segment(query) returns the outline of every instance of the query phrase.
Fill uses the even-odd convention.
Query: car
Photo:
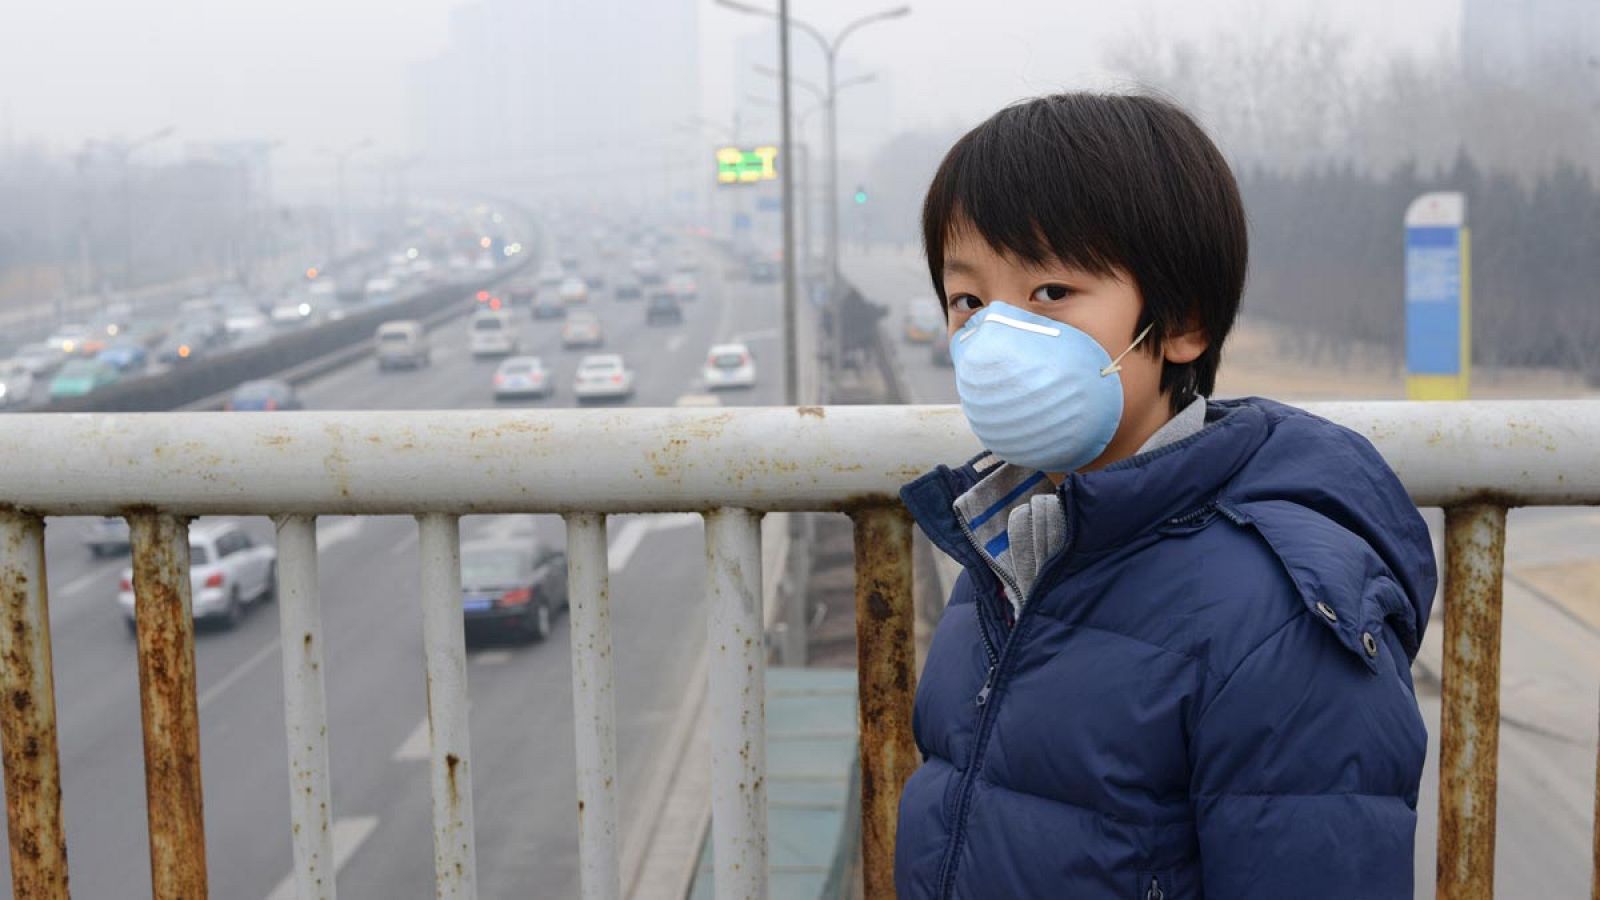
[[[577,254],[569,250],[564,250],[559,253],[559,259],[561,268],[566,271],[576,271],[579,266],[579,260]]]
[[[0,409],[17,407],[27,404],[33,392],[35,379],[31,371],[26,367],[14,361],[2,361],[0,365]]]
[[[559,286],[558,293],[562,302],[568,305],[586,303],[589,298],[589,288],[582,278],[570,277],[563,280]]]
[[[553,382],[541,359],[533,356],[515,356],[502,361],[494,374],[492,384],[496,400],[530,396],[548,398],[553,392]]]
[[[602,325],[597,316],[587,310],[576,310],[568,314],[562,328],[561,340],[563,348],[568,349],[583,347],[603,347],[604,339]]]
[[[208,346],[222,343],[226,338],[225,319],[221,308],[212,299],[203,297],[187,300],[180,304],[173,331],[188,330],[201,335],[200,341]]]
[[[508,305],[514,308],[520,305],[532,308],[539,293],[538,289],[536,284],[528,281],[517,281],[507,286],[505,293]]]
[[[936,339],[930,343],[930,361],[935,367],[950,368],[954,367],[949,347],[949,341],[945,339]]]
[[[684,272],[678,272],[673,275],[667,285],[668,291],[679,300],[695,300],[698,295],[697,283],[694,275]]]
[[[50,382],[49,395],[51,400],[84,396],[119,381],[119,373],[114,368],[98,360],[81,358],[68,361]]]
[[[394,277],[382,276],[369,279],[364,283],[362,291],[365,300],[372,305],[383,305],[397,300],[399,296],[399,283]]]
[[[642,289],[640,283],[635,279],[629,277],[620,278],[614,283],[613,292],[614,298],[618,300],[633,299],[639,299],[642,295]]]
[[[91,524],[85,536],[85,544],[93,557],[97,558],[119,552],[128,552],[131,548],[130,530],[126,519],[119,516],[109,516],[95,519]]]
[[[228,310],[224,320],[225,332],[229,341],[236,345],[246,345],[271,337],[271,320],[252,306],[240,306]]]
[[[518,330],[510,314],[503,310],[478,310],[469,321],[469,352],[476,357],[492,355],[514,355],[519,348]]]
[[[375,353],[380,372],[401,366],[412,368],[431,365],[431,351],[427,333],[420,322],[413,320],[391,320],[380,324],[375,334]]]
[[[83,346],[90,337],[90,332],[87,326],[79,324],[63,325],[46,338],[46,345],[64,356],[81,355]]]
[[[715,394],[705,393],[690,393],[679,396],[674,404],[675,407],[688,408],[723,407],[722,399]]]
[[[273,307],[270,314],[270,319],[273,325],[281,329],[287,329],[316,323],[320,317],[309,295],[304,297],[288,297]]]
[[[18,348],[11,358],[12,363],[26,370],[36,379],[52,375],[65,361],[65,356],[58,348],[54,348],[44,343],[32,343]]]
[[[943,319],[938,309],[938,301],[933,298],[919,298],[909,303],[906,309],[904,323],[904,339],[910,343],[930,343],[946,333]]]
[[[591,291],[604,290],[606,283],[606,279],[603,273],[595,272],[584,276],[584,280]]]
[[[754,358],[746,345],[739,343],[729,343],[711,346],[702,370],[702,377],[708,390],[732,387],[750,388],[756,385],[756,372]]]
[[[505,633],[526,641],[542,641],[550,636],[554,616],[568,609],[567,562],[563,552],[526,538],[473,541],[463,542],[460,548],[462,606],[465,629],[473,636],[490,631]]]
[[[276,550],[271,545],[258,543],[235,522],[203,520],[191,524],[189,531],[191,598],[192,614],[197,621],[214,620],[231,629],[240,623],[249,605],[273,599],[276,594]],[[117,600],[131,634],[135,629],[135,604],[131,569],[122,569]]]
[[[660,266],[653,258],[646,256],[640,256],[633,259],[630,264],[630,269],[643,285],[653,285],[661,283],[663,278]]]
[[[635,389],[635,373],[626,366],[622,357],[616,354],[587,355],[581,359],[574,378],[573,393],[580,402],[599,399],[614,399],[631,397]]]
[[[672,294],[664,292],[655,292],[650,298],[646,307],[646,325],[654,325],[660,323],[682,324],[683,320],[682,309],[676,298]]]
[[[202,323],[189,323],[180,327],[170,334],[158,349],[156,355],[159,362],[170,365],[175,365],[190,361],[205,353],[210,343],[208,330]]]
[[[124,374],[141,370],[145,367],[148,359],[148,351],[140,341],[129,339],[119,339],[114,341],[98,353],[96,358]]]
[[[295,388],[287,382],[279,379],[263,379],[244,382],[234,389],[224,406],[227,411],[262,411],[266,412],[299,410],[304,408]]]
[[[533,318],[540,320],[547,319],[560,319],[565,317],[567,313],[566,308],[553,291],[549,292],[541,291],[533,302],[532,309]]]

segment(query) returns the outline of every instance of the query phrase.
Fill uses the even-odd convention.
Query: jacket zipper
[[[1159,884],[1159,877],[1152,875],[1150,883],[1146,895],[1146,900],[1164,900],[1165,895]]]
[[[963,774],[955,814],[955,828],[941,868],[939,896],[948,898],[953,888],[956,861],[959,856],[966,812],[974,786],[976,773],[985,751],[991,724],[991,712],[988,703],[1000,670],[1010,654],[1016,632],[1021,626],[1025,616],[1033,608],[1027,597],[1023,598],[1022,609],[998,654],[991,641],[985,620],[986,607],[993,599],[992,595],[977,597],[979,629],[990,664],[985,681],[974,701],[979,711],[978,735],[967,770]],[[963,533],[982,559],[989,560],[965,520],[957,516]],[[1019,598],[1021,593],[1014,580],[991,568],[991,573]],[[1044,581],[1043,572],[1034,585],[1035,592]],[[1065,547],[1059,555],[1065,555]]]

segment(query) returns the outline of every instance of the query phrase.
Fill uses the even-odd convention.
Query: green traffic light
[[[855,192],[854,199],[856,204],[861,205],[866,203],[868,199],[868,193],[863,189],[859,189]]]

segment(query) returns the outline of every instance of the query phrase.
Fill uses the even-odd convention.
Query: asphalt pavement
[[[433,896],[424,673],[414,520],[406,517],[326,517],[318,523],[338,884],[345,896],[395,898]],[[86,899],[150,896],[135,646],[114,601],[126,557],[94,559],[82,543],[91,519],[50,519],[46,539],[65,816],[73,895]],[[621,352],[638,374],[633,406],[666,406],[703,388],[698,372],[711,343],[744,339],[758,359],[758,386],[720,395],[727,405],[771,405],[782,401],[777,287],[724,281],[712,254],[680,243],[662,256],[669,270],[683,252],[703,252],[698,300],[685,303],[685,322],[676,326],[646,326],[643,301],[614,301],[609,288],[626,266],[627,255],[585,258],[584,271],[602,270],[609,281],[592,302],[607,330],[602,351],[562,351],[557,320],[536,321],[518,309],[525,353],[540,355],[556,377],[552,399],[495,404],[489,383],[498,360],[470,357],[464,318],[433,333],[433,365],[416,371],[379,372],[370,357],[304,385],[301,392],[308,409],[441,409],[575,405],[570,383],[579,358],[586,352]],[[469,649],[472,746],[479,896],[569,897],[577,894],[577,836],[569,638],[564,615],[543,644],[486,643]],[[277,611],[264,603],[231,632],[202,626],[196,642],[209,878],[213,897],[250,899],[281,896],[292,865]],[[703,529],[695,516],[613,517],[609,527],[621,823],[626,837],[655,747],[662,742],[705,636]],[[559,517],[467,517],[462,539],[529,532],[560,545],[565,530]],[[250,518],[252,532],[271,540],[270,522]]]

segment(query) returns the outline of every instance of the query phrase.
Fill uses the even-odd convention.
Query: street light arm
[[[806,33],[817,41],[819,47],[825,55],[831,55],[832,51],[829,42],[819,29],[790,15],[788,19],[790,26]],[[735,0],[715,0],[716,4],[726,8],[746,14],[762,16],[769,18],[777,18],[777,12]]]
[[[869,73],[841,81],[834,87],[836,93],[847,88],[872,83],[876,81],[876,75],[873,73]]]
[[[790,80],[791,84],[804,88],[820,100],[826,101],[826,91],[814,83],[807,80],[791,76]],[[761,64],[754,64],[753,69],[758,73],[777,79],[781,78],[780,73],[772,67]]]
[[[898,7],[874,13],[856,20],[843,28],[834,39],[828,51],[830,55],[836,54],[847,37],[856,31],[870,24],[881,21],[905,16],[909,14],[912,9],[907,5]]]

